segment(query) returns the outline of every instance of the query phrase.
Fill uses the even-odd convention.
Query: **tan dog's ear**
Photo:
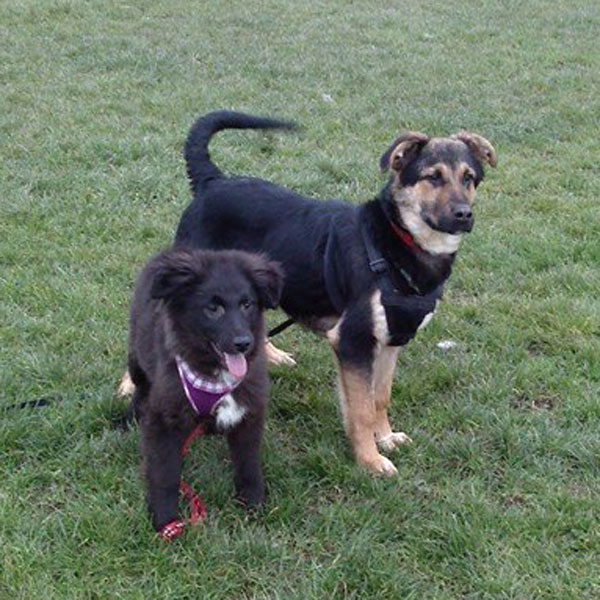
[[[471,151],[480,162],[489,164],[492,168],[497,166],[497,154],[491,143],[480,135],[468,132],[460,132],[452,137],[465,143]]]
[[[429,140],[427,135],[417,132],[407,132],[398,137],[395,141],[382,156],[380,160],[380,170],[383,174],[389,168],[399,173],[418,153]]]

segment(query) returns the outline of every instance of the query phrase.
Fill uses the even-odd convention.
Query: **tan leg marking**
[[[366,375],[343,366],[338,363],[340,390],[340,399],[345,428],[353,447],[357,462],[376,475],[392,476],[397,474],[397,470],[391,461],[379,453],[375,441],[375,433],[376,413],[373,386]]]
[[[401,445],[412,441],[404,432],[393,432],[389,423],[387,411],[390,403],[391,390],[399,348],[387,346],[389,335],[385,310],[381,302],[381,293],[377,290],[371,298],[372,315],[374,326],[374,334],[379,343],[376,349],[376,355],[373,367],[373,386],[376,412],[375,437],[380,450],[388,453]]]
[[[380,349],[387,346],[389,339],[389,333],[385,311],[385,309],[381,302],[381,292],[377,289],[371,297],[371,305],[373,324],[373,334],[377,341]]]
[[[296,362],[291,354],[279,349],[267,338],[265,344],[265,349],[268,362],[273,365],[296,366]]]
[[[374,393],[376,414],[375,431],[375,439],[380,450],[384,452],[391,452],[399,446],[411,442],[411,438],[403,432],[394,432],[391,428],[388,417],[388,409],[391,399],[391,391],[399,348],[386,346],[381,349],[374,363]]]
[[[118,389],[117,394],[122,397],[128,397],[132,396],[135,390],[135,385],[131,379],[130,375],[128,371],[126,371],[123,376]]]

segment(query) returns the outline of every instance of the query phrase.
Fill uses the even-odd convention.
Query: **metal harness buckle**
[[[369,266],[373,273],[384,273],[387,269],[387,261],[381,257],[374,260],[369,261]]]

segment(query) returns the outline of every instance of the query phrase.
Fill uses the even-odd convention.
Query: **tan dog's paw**
[[[135,390],[135,385],[131,379],[128,371],[126,371],[122,378],[117,392],[119,396],[124,397],[128,397],[132,396]]]
[[[373,474],[378,476],[391,477],[396,476],[398,472],[393,463],[385,457],[381,455],[377,455],[376,458],[365,461],[359,461],[364,466]]]
[[[380,450],[384,452],[390,452],[403,445],[407,444],[412,443],[412,439],[408,435],[403,432],[392,432],[392,433],[376,441]]]
[[[267,359],[270,364],[281,366],[296,366],[296,362],[291,354],[277,348],[271,341],[267,339],[265,345]]]

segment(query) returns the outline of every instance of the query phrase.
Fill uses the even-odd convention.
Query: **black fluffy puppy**
[[[130,375],[136,387],[132,406],[141,428],[148,505],[155,529],[159,531],[176,520],[182,465],[182,449],[185,439],[201,421],[210,429],[226,433],[231,453],[237,494],[249,507],[263,503],[264,487],[259,455],[268,390],[262,310],[278,305],[282,284],[282,273],[279,267],[261,256],[235,251],[220,252],[178,249],[164,252],[150,260],[140,275],[132,302],[128,363]]]

